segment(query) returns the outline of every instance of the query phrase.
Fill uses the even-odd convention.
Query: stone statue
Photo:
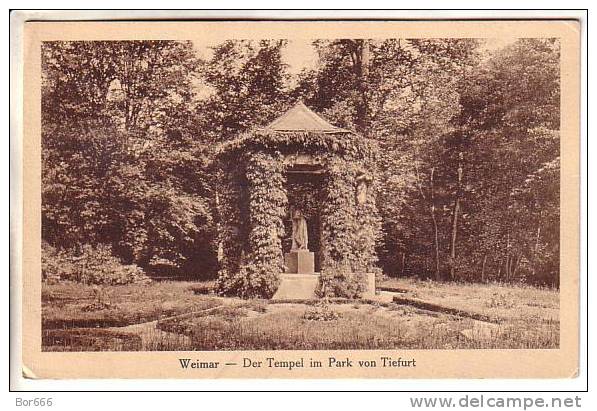
[[[370,177],[364,175],[360,175],[357,179],[356,193],[356,201],[358,205],[364,205],[367,200],[369,185],[371,181]]]
[[[367,199],[367,189],[368,191],[367,183],[363,180],[362,180],[357,183],[356,194],[357,204],[361,205],[365,203]]]
[[[294,210],[292,213],[292,250],[307,250],[308,242],[307,222],[300,210]]]

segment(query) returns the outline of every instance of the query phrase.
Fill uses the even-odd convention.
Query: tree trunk
[[[537,229],[536,236],[533,259],[533,267],[532,272],[534,280],[536,277],[537,266],[538,258],[538,253],[540,241],[540,236],[541,228],[540,225]]]
[[[458,179],[457,186],[456,195],[453,213],[452,230],[451,248],[450,259],[450,277],[453,281],[455,278],[456,254],[457,231],[458,227],[458,217],[460,206],[461,189],[463,173],[462,162],[463,157],[463,153],[461,152],[459,153],[458,174]]]
[[[508,231],[507,235],[506,248],[506,255],[504,271],[505,282],[509,282],[510,267],[509,269],[510,263],[510,236]]]
[[[224,249],[223,244],[219,235],[217,237],[217,260],[219,265],[221,265],[224,259]],[[215,193],[215,208],[220,215],[220,209],[219,193],[216,186]],[[216,225],[217,233],[221,233],[221,221],[218,215],[218,219]]]
[[[510,278],[512,279],[516,278],[517,271],[519,267],[520,263],[520,261],[522,257],[518,255],[516,255],[513,260],[512,264],[512,268]]]
[[[487,256],[485,253],[483,260],[482,267],[481,278],[481,282],[484,283],[485,283],[485,270],[487,258]]]
[[[437,221],[435,213],[435,205],[434,182],[434,169],[432,166],[430,173],[430,186],[431,208],[431,215],[433,224],[434,232],[435,263],[435,279],[439,281],[441,280],[440,268],[439,245],[438,228]]]
[[[405,268],[405,264],[406,260],[405,258],[405,254],[403,251],[402,256],[402,261],[401,274],[402,278],[404,276]]]

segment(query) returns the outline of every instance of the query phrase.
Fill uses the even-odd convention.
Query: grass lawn
[[[298,304],[269,304],[265,313],[251,313],[246,309],[239,309],[238,315],[223,315],[216,313],[204,316],[195,316],[177,320],[158,322],[158,327],[164,331],[182,333],[190,337],[190,348],[197,350],[218,350],[303,349],[307,350],[328,349],[427,349],[484,348],[556,348],[559,340],[559,325],[556,321],[538,325],[532,321],[518,320],[500,324],[487,324],[479,321],[441,314],[430,313],[406,306],[379,306],[367,304],[332,304],[329,309],[337,313],[338,318],[330,321],[317,321],[305,319],[307,312],[316,308]]]
[[[554,290],[491,284],[484,285],[427,282],[402,279],[385,282],[382,286],[402,290],[395,294],[384,292],[378,296],[378,302],[350,302],[321,304],[277,303],[261,300],[244,300],[197,294],[193,291],[206,285],[188,282],[157,282],[146,285],[112,286],[104,288],[103,304],[97,304],[98,298],[94,288],[78,284],[42,285],[43,348],[49,351],[82,350],[94,351],[177,350],[348,349],[442,349],[481,348],[557,348],[559,344],[559,292]],[[495,322],[480,321],[462,316],[430,311],[392,303],[393,294],[500,319]]]
[[[217,298],[203,295],[197,295],[189,288],[196,283],[188,282],[155,282],[148,284],[140,284],[102,287],[103,291],[102,301],[108,304],[104,309],[95,309],[91,306],[98,301],[96,294],[97,287],[73,283],[50,285],[44,284],[42,288],[42,324],[44,328],[58,329],[63,328],[91,328],[116,327],[147,322],[192,311],[198,311],[220,305],[221,301]]]
[[[382,288],[399,289],[406,292],[399,293],[403,296],[411,297],[433,303],[473,313],[510,320],[559,321],[559,290],[555,289],[540,288],[524,285],[498,284],[494,283],[482,284],[443,283],[432,281],[423,281],[406,278],[386,280],[377,286]]]

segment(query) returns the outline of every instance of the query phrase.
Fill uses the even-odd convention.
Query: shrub
[[[272,297],[278,288],[280,280],[278,274],[281,270],[278,264],[271,264],[265,263],[259,264],[245,263],[235,275],[228,275],[221,271],[218,280],[218,290],[221,295],[229,295],[238,296],[242,298],[263,298],[268,299]]]
[[[366,289],[366,277],[361,273],[357,272],[353,272],[349,266],[345,264],[334,264],[323,269],[320,278],[320,296],[325,297],[360,298]]]
[[[316,305],[307,309],[303,315],[303,319],[310,321],[331,321],[336,320],[340,317],[339,313],[335,311],[330,309],[330,305],[324,302]]]
[[[208,283],[210,284],[196,284],[189,287],[189,288],[194,294],[199,295],[203,295],[214,294],[216,290],[215,291],[215,287],[213,283]]]
[[[118,285],[150,281],[141,268],[133,264],[124,264],[116,257],[112,255],[110,246],[102,245],[95,246],[87,245],[82,246],[78,254],[71,250],[65,251],[56,249],[46,244],[42,244],[42,279],[51,283],[62,280],[79,282],[87,284],[108,285]]]

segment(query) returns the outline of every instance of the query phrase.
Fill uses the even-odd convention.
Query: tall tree
[[[211,92],[197,108],[202,114],[205,128],[216,142],[232,138],[239,133],[257,125],[264,125],[278,114],[289,104],[286,83],[288,79],[287,68],[282,58],[282,50],[287,42],[283,40],[263,40],[259,41],[239,40],[229,40],[213,48],[213,56],[203,64],[201,78]]]
[[[560,93],[559,42],[554,39],[521,39],[494,54],[472,74],[470,81],[461,85],[463,108],[460,121],[472,136],[471,172],[475,180],[473,206],[476,212],[472,215],[477,227],[484,227],[483,231],[475,230],[470,237],[481,239],[477,261],[484,260],[486,255],[492,261],[500,280],[525,279],[529,281],[554,285],[558,284],[559,272],[559,213],[559,145]],[[541,271],[537,269],[542,248],[546,250]]]
[[[453,121],[460,109],[456,87],[463,68],[474,64],[477,41],[444,39],[422,40],[389,39],[385,40],[343,40],[314,42],[320,58],[319,66],[312,71],[303,73],[295,94],[303,96],[307,102],[341,125],[359,130],[364,134],[379,141],[382,148],[379,167],[381,183],[379,202],[385,226],[384,246],[380,251],[387,269],[394,269],[400,263],[404,272],[408,251],[410,264],[422,264],[438,278],[443,265],[440,260],[449,248],[450,241],[445,236],[443,226],[446,219],[444,209],[449,197],[445,189],[445,153],[459,149],[450,145],[450,136],[457,128]],[[363,60],[369,62],[363,72]],[[434,264],[427,264],[429,256]]]
[[[210,224],[209,194],[203,180],[203,149],[193,117],[192,83],[197,67],[197,59],[190,43],[170,41],[102,41],[98,42],[48,42],[42,46],[42,132],[44,180],[42,197],[44,238],[55,245],[78,248],[83,244],[111,244],[115,252],[125,260],[139,263],[146,267],[164,264],[180,268],[195,252],[197,247],[205,249],[208,257]]]

